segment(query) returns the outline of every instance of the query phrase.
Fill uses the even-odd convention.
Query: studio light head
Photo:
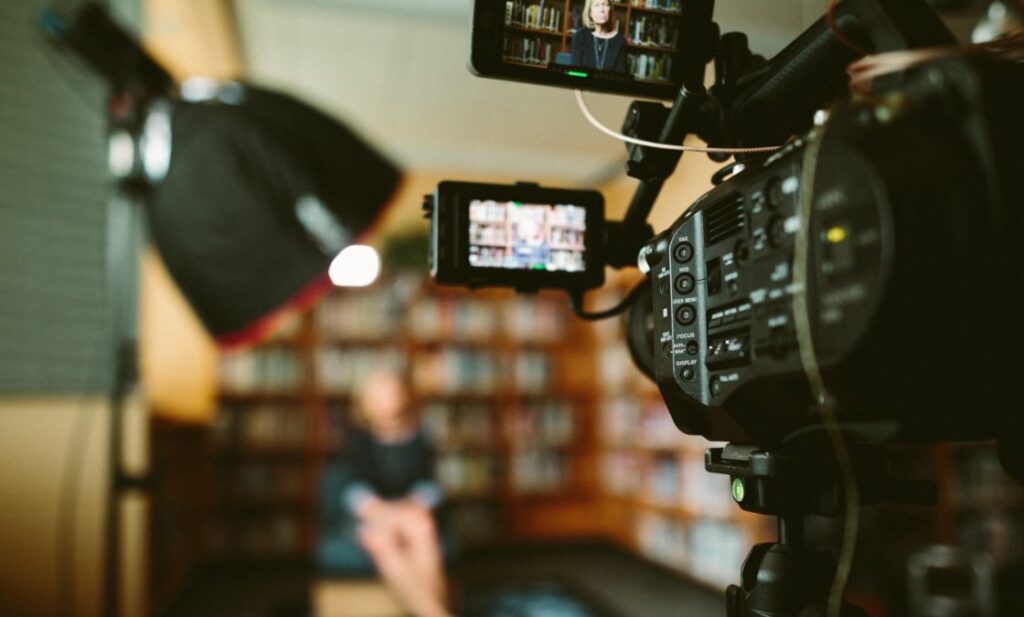
[[[39,24],[58,48],[82,60],[109,84],[109,163],[123,190],[141,198],[150,226],[150,233],[170,273],[207,329],[224,346],[234,346],[259,339],[273,323],[273,317],[283,308],[306,308],[329,288],[328,267],[340,252],[368,234],[393,195],[401,175],[395,165],[337,120],[287,95],[239,83],[195,82],[179,91],[172,78],[98,3],[85,3],[69,18],[52,9],[42,13]]]

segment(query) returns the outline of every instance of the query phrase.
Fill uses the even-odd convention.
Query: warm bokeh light
[[[369,285],[375,281],[380,271],[380,259],[378,254],[372,247],[364,245],[351,245],[342,250],[330,265],[329,272],[330,279],[334,285],[344,287],[359,287]]]

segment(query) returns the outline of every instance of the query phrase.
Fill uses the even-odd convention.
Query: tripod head
[[[840,471],[833,455],[818,443],[807,449],[785,451],[738,445],[709,449],[705,456],[705,467],[709,472],[730,475],[733,500],[744,510],[778,517],[778,542],[754,545],[743,565],[740,586],[732,585],[727,590],[727,617],[823,617],[836,563],[828,551],[807,546],[803,531],[803,518],[809,515],[838,516],[846,506]],[[860,504],[891,503],[911,505],[934,505],[937,490],[931,483],[895,478],[891,473],[889,456],[878,446],[855,445],[850,452],[860,492]],[[866,613],[851,605],[844,604],[841,617],[866,617]]]

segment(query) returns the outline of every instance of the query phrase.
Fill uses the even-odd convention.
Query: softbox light
[[[279,310],[290,307],[305,308],[331,286],[326,272],[330,262],[342,249],[368,234],[392,197],[401,176],[397,168],[346,127],[325,114],[286,95],[233,83],[212,102],[173,101],[171,162],[165,178],[156,185],[146,207],[152,237],[170,273],[207,329],[225,347],[259,339]]]
[[[348,128],[327,115],[285,94],[236,83],[207,88],[206,97],[179,97],[168,72],[156,63],[98,2],[84,2],[68,18],[55,9],[45,9],[40,17],[40,26],[58,48],[72,53],[105,79],[112,89],[109,103],[112,167],[127,191],[138,196],[148,218],[151,235],[169,271],[208,331],[225,347],[260,339],[280,309],[306,307],[329,288],[328,267],[341,250],[367,236],[395,191],[401,175],[396,167]]]

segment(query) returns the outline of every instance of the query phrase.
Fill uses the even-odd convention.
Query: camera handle
[[[615,268],[636,267],[638,254],[644,243],[653,236],[653,230],[646,221],[666,179],[674,172],[681,157],[681,152],[653,148],[626,143],[629,156],[626,165],[627,174],[640,181],[622,221],[607,221],[606,229],[607,264]],[[659,103],[635,101],[631,104],[623,124],[623,134],[633,137],[668,144],[680,144],[688,134],[697,132],[702,124],[702,108],[708,97],[706,89],[699,82],[687,81],[682,84],[671,108],[666,108]]]
[[[840,475],[828,451],[819,450],[796,454],[731,444],[723,448],[709,449],[705,455],[705,467],[709,472],[730,475],[733,500],[745,511],[778,516],[778,542],[754,545],[746,559],[741,572],[741,585],[730,585],[727,591],[727,617],[826,617],[828,599],[837,563],[828,551],[807,546],[804,536],[803,521],[807,515],[837,516],[843,509]],[[890,477],[887,460],[882,452],[862,446],[852,453],[861,490],[862,504],[883,502],[925,505],[936,503],[936,489],[932,483],[898,479]],[[844,602],[840,615],[844,617],[867,617],[867,612]]]

